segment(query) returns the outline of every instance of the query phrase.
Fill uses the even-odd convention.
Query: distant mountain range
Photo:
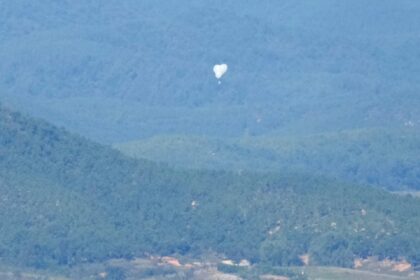
[[[377,127],[388,128],[402,128],[406,122],[413,124],[412,130],[420,131],[420,105],[418,76],[420,71],[419,31],[420,21],[420,5],[417,1],[359,0],[343,3],[331,0],[299,1],[227,1],[167,1],[163,4],[155,1],[123,1],[78,0],[58,4],[53,0],[34,3],[30,1],[7,1],[1,3],[0,50],[0,84],[1,100],[16,108],[44,118],[101,142],[112,143],[129,141],[161,134],[192,134],[200,136],[235,137],[246,135],[279,134],[283,135],[331,132],[342,130]],[[222,62],[229,64],[229,70],[219,86],[212,72],[213,65]]]
[[[286,136],[281,137],[272,135],[234,139],[203,137],[184,135],[165,135],[114,145],[126,154],[138,158],[143,158],[168,163],[172,166],[197,169],[221,169],[239,172],[250,170],[261,172],[283,172],[294,171],[336,178],[345,181],[385,188],[395,191],[420,189],[420,134],[409,128],[396,130],[382,129],[367,129],[343,131],[332,133],[325,133],[294,137]]]
[[[0,16],[0,101],[15,109],[37,116],[101,143],[115,144],[130,155],[167,162],[178,167],[192,167],[219,169],[274,171],[286,168],[333,177],[352,183],[373,185],[395,190],[419,189],[420,135],[420,53],[419,49],[420,3],[413,1],[357,0],[342,4],[332,0],[298,1],[220,1],[167,1],[163,4],[152,1],[74,1],[58,4],[52,0],[34,4],[30,1],[10,1],[1,3]],[[212,72],[215,63],[228,63],[229,69],[219,85]],[[216,156],[204,151],[214,149],[217,145],[220,149]],[[184,146],[175,143],[180,136],[186,139]],[[189,155],[192,146],[201,151]]]

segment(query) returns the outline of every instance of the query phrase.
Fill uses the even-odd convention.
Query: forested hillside
[[[0,0],[0,278],[33,279],[55,274],[77,279],[117,280],[150,277],[156,279],[203,278],[233,273],[247,279],[269,279],[271,274],[288,276],[292,279],[363,277],[380,280],[383,273],[391,274],[390,278],[419,276],[420,266],[420,0],[364,0],[245,0],[123,0]],[[215,64],[226,64],[227,71],[222,77],[212,71]]]
[[[124,1],[79,0],[59,2],[52,0],[38,1],[21,0],[17,1],[0,1],[0,101],[16,109],[44,119],[96,141],[107,144],[115,144],[130,156],[164,162],[180,167],[279,172],[285,169],[331,177],[353,184],[366,184],[393,190],[411,190],[420,188],[419,156],[420,114],[419,52],[420,2],[412,0],[401,1],[381,0],[339,2],[332,0],[295,1],[256,0],[204,1],[170,0],[165,2],[128,0]],[[215,63],[228,63],[229,69],[219,85],[211,70]]]
[[[381,0],[339,2],[331,0],[298,1],[294,0],[278,1],[204,1],[170,0],[163,3],[149,0],[141,1],[129,0],[125,1],[77,0],[64,2],[19,0],[0,2],[0,61],[0,96],[2,101],[102,142],[112,143],[138,139],[163,133],[188,134],[224,137],[274,133],[284,135],[329,132],[344,129],[356,129],[374,127],[402,128],[408,122],[418,131],[420,124],[419,84],[418,80],[420,55],[419,50],[420,2],[412,0],[401,1]],[[229,64],[229,70],[219,86],[212,72],[213,64],[222,62]]]
[[[70,134],[43,121],[30,119],[2,107],[0,111],[0,214],[0,256],[3,262],[45,268],[105,260],[111,258],[129,258],[147,253],[166,255],[175,253],[196,256],[212,251],[234,259],[246,258],[253,262],[275,265],[301,264],[300,255],[309,253],[312,264],[352,266],[354,258],[372,256],[395,259],[405,258],[415,265],[420,262],[419,200],[410,196],[395,196],[382,191],[300,174],[269,174],[262,176],[257,174],[208,171],[176,171],[157,164],[130,159],[111,149]]]
[[[231,138],[214,138],[183,135],[165,135],[114,145],[129,156],[169,163],[173,166],[190,168],[221,169],[239,172],[246,170],[252,170],[262,172],[288,170],[297,171],[337,178],[345,181],[385,188],[389,190],[415,190],[420,188],[420,134],[410,128],[396,130],[374,129],[365,129],[296,136],[275,136],[271,135],[255,137]]]

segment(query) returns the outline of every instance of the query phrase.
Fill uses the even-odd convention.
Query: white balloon
[[[216,64],[213,68],[214,74],[215,72],[215,76],[218,80],[219,79],[226,73],[228,69],[228,65],[226,64]]]

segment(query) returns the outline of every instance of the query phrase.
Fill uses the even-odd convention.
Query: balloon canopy
[[[218,80],[219,79],[226,73],[228,69],[228,65],[226,64],[216,64],[213,68],[214,74],[215,72],[215,76]]]

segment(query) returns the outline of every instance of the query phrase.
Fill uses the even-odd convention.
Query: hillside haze
[[[288,134],[306,134],[347,129],[378,127],[400,128],[408,124],[417,132],[420,125],[418,93],[420,89],[418,79],[420,60],[418,31],[420,3],[408,0],[402,2],[373,0],[368,2],[360,0],[342,3],[330,0],[302,1],[246,1],[167,1],[163,4],[152,1],[72,1],[60,3],[53,1],[32,2],[23,1],[2,1],[1,6],[0,89],[3,102],[105,143],[123,142],[160,134],[188,134],[223,137],[240,137],[245,135]],[[219,86],[211,70],[215,63],[229,63],[229,70]]]

